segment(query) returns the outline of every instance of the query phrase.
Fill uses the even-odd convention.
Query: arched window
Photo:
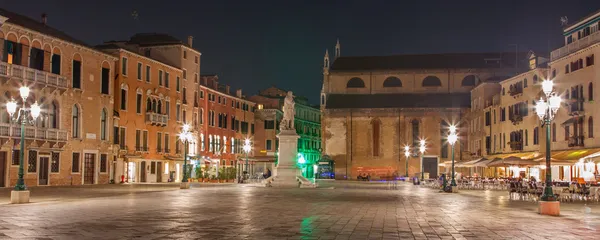
[[[553,69],[552,72],[551,77],[552,75],[553,80],[556,76],[556,69]]]
[[[537,84],[538,80],[538,76],[536,75],[534,75],[533,78],[533,84]]]
[[[465,77],[464,77],[462,81],[461,86],[475,86],[477,83],[477,77],[474,75],[469,75]]]
[[[365,86],[364,82],[361,78],[355,77],[356,78],[351,78],[347,83],[347,88],[364,88]]]
[[[419,129],[419,121],[416,119],[414,119],[411,121],[412,133],[413,147],[415,147],[419,146],[419,138],[420,134]]]
[[[556,130],[557,132],[556,127],[556,123],[553,123],[552,126],[552,130],[551,128],[552,132],[552,142],[556,142]]]
[[[162,114],[162,100],[159,100],[157,104],[157,112],[158,114]]]
[[[525,137],[524,142],[525,140],[525,146],[528,146],[528,131],[526,128],[525,133]]]
[[[534,137],[533,142],[534,145],[538,145],[539,143],[539,128],[537,127],[535,127],[533,133],[534,136],[532,137]]]
[[[376,157],[380,156],[379,155],[380,143],[380,129],[381,123],[379,119],[375,119],[371,121],[372,129],[373,156]]]
[[[505,88],[502,88],[502,94],[504,97],[505,93]]]
[[[588,119],[588,134],[589,138],[593,138],[594,136],[593,122],[593,118],[590,116]]]
[[[148,96],[146,103],[147,107],[146,105],[146,111],[148,112],[152,112],[152,101]]]
[[[402,83],[400,79],[396,77],[389,77],[384,81],[383,86],[384,87],[402,87]]]
[[[127,110],[127,96],[128,86],[126,84],[122,84],[121,86],[120,103],[120,109],[123,110]]]
[[[589,98],[588,96],[589,101],[593,101],[594,99],[593,83],[590,82],[588,86],[588,92]]]
[[[80,113],[79,109],[77,105],[74,105],[72,109],[72,137],[75,138],[80,138]]]
[[[152,102],[152,112],[157,113],[157,103],[156,99],[153,99]]]
[[[101,140],[107,140],[107,112],[105,108],[103,108],[101,114],[101,130],[100,136]]]
[[[323,95],[325,94],[321,95],[321,105],[325,105],[325,95]]]
[[[58,116],[59,116],[58,112],[59,110],[58,105],[56,101],[53,101],[50,105],[48,110],[49,120],[48,118],[49,123],[49,127],[52,128],[57,129],[58,127]]]
[[[528,87],[528,83],[526,77],[523,82],[523,87],[526,88]]]
[[[441,86],[441,82],[439,78],[435,76],[429,76],[423,79],[422,86],[425,87],[437,87]]]

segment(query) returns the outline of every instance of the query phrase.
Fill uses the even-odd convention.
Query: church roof
[[[326,109],[339,109],[362,108],[470,108],[470,93],[429,93],[427,94],[332,94],[327,97],[326,105]]]
[[[518,66],[524,68],[528,66],[527,57],[528,52],[504,52],[497,53],[454,53],[432,54],[406,55],[376,56],[358,56],[340,57],[335,60],[331,67],[332,71],[390,70],[401,69],[446,69],[469,68],[515,68],[515,59],[518,63]]]

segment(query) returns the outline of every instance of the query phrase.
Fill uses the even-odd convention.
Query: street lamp
[[[410,148],[407,144],[404,148],[405,151],[404,154],[406,158],[405,165],[405,177],[409,178],[408,167],[408,163],[410,155]]]
[[[244,142],[243,149],[243,150],[245,153],[245,158],[246,156],[245,163],[245,172],[248,173],[249,173],[248,168],[248,155],[251,150],[251,143],[249,138],[246,138]]]
[[[180,188],[185,188],[185,189],[189,188],[187,172],[188,172],[187,160],[188,156],[188,143],[194,141],[194,137],[192,132],[190,130],[190,125],[188,124],[184,124],[181,131],[179,135],[179,139],[183,142],[184,142],[184,161],[183,170],[182,187]]]
[[[456,183],[455,178],[455,168],[454,149],[454,145],[457,141],[458,137],[456,131],[456,126],[452,125],[449,130],[450,130],[450,132],[448,136],[448,141],[451,146],[452,162],[452,172],[451,170],[452,177],[451,182],[452,192],[455,192]]]
[[[17,110],[17,102],[13,98],[8,102],[6,104],[6,108],[9,115],[13,122],[17,123],[21,122],[20,147],[18,178],[13,192],[11,192],[11,202],[16,203],[25,203],[29,202],[29,195],[23,178],[24,174],[25,131],[25,125],[28,124],[33,125],[40,114],[41,109],[37,102],[37,101],[28,108],[26,106],[26,100],[29,96],[30,90],[27,86],[22,86],[19,90],[23,105]],[[23,192],[27,192],[25,197],[21,198]],[[31,117],[27,116],[28,111]],[[14,198],[17,201],[13,201]]]
[[[550,129],[550,123],[554,118],[560,106],[561,100],[560,96],[553,92],[553,82],[550,80],[544,80],[542,83],[542,89],[545,96],[541,97],[536,106],[536,112],[541,121],[542,127],[546,127],[546,185],[544,191],[544,193],[541,198],[542,201],[556,201],[555,197],[552,190],[551,162]]]
[[[420,145],[419,150],[421,154],[421,166],[422,170],[421,173],[421,181],[424,181],[424,171],[423,156],[426,149],[426,141],[423,139],[420,140]]]

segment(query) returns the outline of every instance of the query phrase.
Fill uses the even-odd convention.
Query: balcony
[[[512,125],[515,125],[523,121],[523,116],[519,115],[513,115],[510,117],[510,121],[514,124]]]
[[[26,126],[25,131],[25,139],[33,140],[37,140],[59,142],[67,142],[67,131],[63,130],[46,128],[41,128],[30,126]],[[0,123],[0,137],[8,137],[21,138],[21,125],[16,125],[4,123]]]
[[[522,94],[523,94],[523,88],[521,87],[513,86],[515,87],[511,86],[511,89],[509,91],[509,95],[514,97],[515,96]]]
[[[522,151],[523,149],[523,142],[517,141],[512,141],[514,142],[509,142],[509,145],[512,151]]]
[[[568,141],[568,146],[571,147],[583,147],[584,145],[584,136],[573,136],[575,137],[570,137]]]
[[[68,86],[68,82],[66,77],[48,72],[38,70],[27,67],[14,64],[10,64],[5,62],[0,62],[0,77],[15,78],[13,79],[27,81],[29,82],[27,84],[35,85],[34,84],[40,85],[42,87],[51,87],[63,90],[66,90]]]
[[[560,48],[551,52],[551,61],[554,61],[567,55],[587,47],[593,44],[598,43],[600,42],[600,31],[598,31],[586,37],[580,39]]]
[[[134,147],[136,148],[136,152],[148,152],[149,150],[149,149],[146,145],[145,147],[139,146]]]
[[[569,115],[573,116],[577,116],[585,114],[584,113],[584,108],[583,110],[584,100],[582,99],[571,99],[571,101],[569,104]]]
[[[146,123],[149,124],[159,126],[166,126],[168,121],[168,116],[164,114],[153,113],[151,112],[147,112],[146,115]]]
[[[168,154],[169,152],[170,154],[170,149],[166,148],[164,149],[164,153]]]

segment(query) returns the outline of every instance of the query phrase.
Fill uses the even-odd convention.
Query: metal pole
[[[409,156],[406,156],[406,159],[405,166],[406,164],[405,169],[405,177],[407,177],[408,179],[409,175],[408,170],[408,166]]]
[[[188,182],[187,170],[188,172],[187,166],[188,148],[188,142],[186,139],[184,142],[185,146],[184,147],[184,158],[183,173],[183,177],[182,182]]]
[[[422,169],[421,174],[421,181],[424,181],[424,167],[423,156],[423,152],[421,155],[421,171]]]
[[[14,189],[17,191],[22,191],[27,190],[27,188],[25,184],[23,176],[24,176],[24,162],[25,140],[25,130],[26,118],[23,114],[21,121],[21,126],[20,147],[20,157],[19,162],[18,179]]]
[[[456,185],[455,176],[455,162],[454,149],[454,145],[453,143],[451,147],[452,155],[452,169],[451,173],[452,175],[451,186],[454,187],[458,185]]]
[[[550,130],[550,114],[549,110],[547,110],[545,118],[544,124],[546,128],[546,185],[545,187],[543,196],[541,198],[542,201],[556,201],[556,199],[553,193],[552,188],[551,164],[551,158],[550,135],[551,131]]]

